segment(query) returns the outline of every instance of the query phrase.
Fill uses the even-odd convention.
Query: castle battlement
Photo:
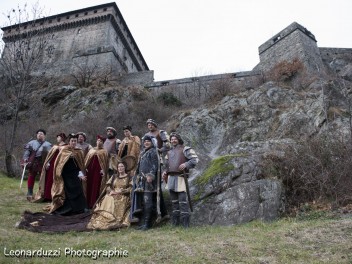
[[[294,22],[281,31],[267,41],[260,45],[258,49],[260,54],[264,52],[271,47],[280,41],[281,41],[286,37],[293,33],[294,31],[298,30],[305,34],[306,35],[314,41],[317,42],[314,35],[304,27],[297,23],[298,22]]]

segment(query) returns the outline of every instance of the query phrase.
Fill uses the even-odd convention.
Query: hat
[[[153,124],[156,128],[158,125],[155,120],[151,119],[148,119],[146,122],[146,124],[152,123],[150,124]]]
[[[46,131],[43,129],[38,129],[36,132],[37,135],[40,131],[41,132],[45,135],[46,135]]]
[[[132,127],[128,125],[126,126],[125,127],[124,125],[123,130],[127,130],[132,131]]]
[[[106,140],[106,138],[100,135],[97,135],[96,137],[97,141],[99,139],[104,143]]]
[[[72,133],[71,132],[68,136],[69,141],[71,138],[78,138],[78,134]]]
[[[145,135],[143,138],[143,142],[147,140],[150,141],[152,141],[152,137],[148,135]]]
[[[62,132],[58,134],[56,136],[57,138],[59,135],[64,142],[67,138],[67,135],[66,137],[65,133]]]
[[[84,141],[86,141],[87,138],[85,133],[83,132],[77,132],[78,137],[80,135],[82,135],[84,137]]]
[[[115,134],[113,135],[117,135],[117,132],[115,128],[111,127],[106,127],[106,131],[110,130]]]
[[[180,145],[183,145],[184,143],[184,142],[180,135],[175,132],[172,132],[170,135],[170,141],[172,137],[176,137],[178,140]]]

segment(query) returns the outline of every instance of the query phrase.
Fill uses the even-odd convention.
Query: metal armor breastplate
[[[180,174],[181,172],[178,168],[181,164],[186,162],[187,160],[183,153],[184,146],[177,146],[176,148],[172,148],[168,153],[168,170],[169,174]]]

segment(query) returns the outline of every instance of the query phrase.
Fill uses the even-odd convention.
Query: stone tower
[[[123,17],[116,4],[114,2],[77,10],[39,19],[35,21],[30,21],[20,24],[13,25],[2,28],[5,45],[3,55],[6,56],[7,49],[13,40],[22,37],[18,32],[24,32],[44,27],[48,33],[47,40],[51,42],[44,51],[43,49],[43,55],[46,59],[38,71],[48,76],[61,76],[70,75],[78,65],[87,64],[95,65],[100,68],[105,67],[109,67],[116,74],[137,73],[135,72],[149,71],[148,67]]]
[[[297,57],[304,65],[307,71],[314,73],[322,71],[323,65],[319,48],[317,47],[315,36],[309,31],[298,23],[294,22],[266,42],[259,46],[259,50],[260,62],[257,68],[263,71],[268,71],[274,67],[278,63],[284,61],[290,62]]]

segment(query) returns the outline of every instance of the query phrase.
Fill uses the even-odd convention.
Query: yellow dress
[[[129,219],[131,204],[130,195],[132,187],[132,180],[130,176],[120,178],[115,174],[107,183],[106,193],[102,200],[98,203],[93,212],[93,214],[87,226],[88,229],[105,230],[109,230],[124,227],[129,227],[130,223]],[[122,193],[119,195],[110,195],[111,190],[118,191],[120,189]]]

